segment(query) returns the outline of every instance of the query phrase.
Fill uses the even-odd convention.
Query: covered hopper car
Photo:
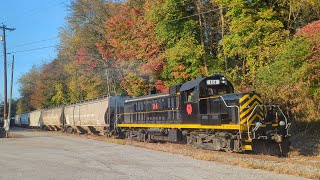
[[[116,114],[123,114],[123,108],[125,96],[108,96],[106,97],[99,98],[77,103],[68,105],[64,107],[64,115],[65,119],[64,124],[64,129],[68,132],[78,132],[83,133],[88,132],[93,133],[108,134],[113,131],[114,127],[114,122],[117,118]]]
[[[41,120],[43,123],[43,128],[49,130],[62,130],[63,128],[63,124],[64,120],[63,113],[64,108],[62,107],[57,107],[57,108],[42,110],[41,115]]]
[[[29,126],[33,128],[42,128],[43,126],[43,122],[41,118],[42,112],[41,110],[36,110],[38,111],[34,111],[30,112],[29,119],[30,117],[30,122]]]
[[[23,114],[16,115],[15,118],[15,125],[17,126],[24,127],[28,127],[30,122],[29,121],[29,113],[21,113]]]

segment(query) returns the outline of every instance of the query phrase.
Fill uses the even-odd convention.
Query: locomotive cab
[[[215,125],[219,125],[225,123],[236,122],[236,116],[232,117],[231,118],[231,114],[235,115],[237,110],[228,108],[220,97],[226,94],[234,93],[234,89],[231,83],[223,76],[219,74],[215,74],[208,77],[200,77],[192,81],[187,82],[181,86],[180,91],[181,98],[180,99],[180,113],[182,116],[182,123],[191,124]],[[234,101],[232,97],[229,97],[228,101],[232,104]]]

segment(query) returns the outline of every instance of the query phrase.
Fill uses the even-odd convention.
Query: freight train
[[[98,133],[109,136],[113,135],[118,137],[150,142],[164,142],[185,143],[199,148],[235,152],[253,151],[258,153],[271,154],[281,154],[286,155],[289,151],[290,143],[289,139],[290,135],[290,123],[280,108],[275,105],[264,105],[260,96],[254,92],[234,93],[233,85],[222,74],[214,74],[206,77],[200,77],[194,80],[182,84],[169,87],[169,92],[136,97],[120,96],[108,96],[72,104],[56,108],[39,110],[24,114],[18,115],[17,125],[22,125],[29,124],[30,127],[42,128],[48,130],[59,130],[70,133]],[[26,122],[22,117],[29,117],[29,121]]]

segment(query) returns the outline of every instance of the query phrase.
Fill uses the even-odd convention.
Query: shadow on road
[[[4,138],[6,134],[4,128],[0,127],[0,138]]]
[[[24,135],[26,135],[26,133],[28,133],[32,136],[31,132],[35,131],[32,129],[31,129],[16,127],[10,127],[8,135],[8,137],[5,137],[5,132],[4,128],[0,127],[0,138],[17,138],[28,137]]]
[[[294,122],[293,124],[291,141],[293,150],[299,152],[300,155],[309,156],[316,156],[320,155],[320,121],[314,121],[312,122]]]

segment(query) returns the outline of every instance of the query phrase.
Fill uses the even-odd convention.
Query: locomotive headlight
[[[255,126],[258,128],[262,126],[262,123],[260,122],[256,122]]]
[[[285,126],[286,123],[284,121],[280,121],[279,124],[281,126]]]
[[[221,83],[224,84],[226,84],[226,80],[225,77],[222,77],[221,79]]]

